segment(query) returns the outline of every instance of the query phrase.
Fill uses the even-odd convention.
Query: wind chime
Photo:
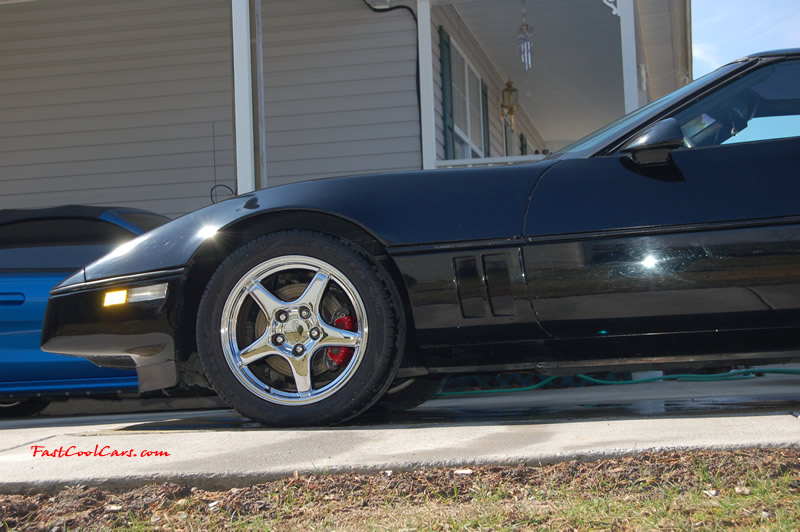
[[[532,69],[532,28],[527,24],[526,15],[527,17],[526,1],[522,0],[522,7],[521,11],[522,19],[522,24],[519,30],[519,41],[521,61],[526,71]]]

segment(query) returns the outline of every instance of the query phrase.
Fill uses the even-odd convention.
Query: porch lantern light
[[[512,131],[514,131],[514,115],[515,111],[519,106],[519,96],[518,91],[514,86],[514,85],[510,78],[502,92],[501,113],[502,117],[509,116]]]

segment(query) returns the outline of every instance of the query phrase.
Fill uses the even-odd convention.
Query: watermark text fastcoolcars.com
[[[54,458],[87,457],[107,458],[116,457],[138,458],[159,457],[167,457],[172,455],[169,452],[143,449],[139,450],[133,449],[115,449],[110,446],[97,444],[94,448],[80,449],[74,445],[65,447],[61,446],[49,449],[44,446],[36,445],[31,446],[32,454],[34,458]]]

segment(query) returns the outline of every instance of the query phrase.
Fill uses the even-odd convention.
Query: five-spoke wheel
[[[249,417],[271,424],[290,425],[331,423],[352,417],[370,406],[386,389],[397,368],[399,335],[402,319],[396,311],[398,298],[384,271],[363,252],[333,237],[305,231],[292,231],[262,237],[235,251],[224,261],[210,281],[201,303],[198,318],[198,350],[209,380],[223,399]]]
[[[368,330],[364,305],[355,288],[343,273],[330,264],[312,257],[292,255],[267,260],[245,274],[229,294],[223,309],[221,328],[222,347],[229,367],[240,382],[255,395],[276,403],[295,404],[318,401],[335,392],[346,383],[360,364]],[[351,327],[341,328],[335,325],[346,321]],[[337,357],[337,353],[346,351],[349,356]]]

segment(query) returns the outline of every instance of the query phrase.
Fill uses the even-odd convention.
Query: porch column
[[[418,37],[420,84],[420,109],[422,156],[422,170],[436,169],[436,134],[435,125],[433,64],[432,43],[432,32],[430,12],[430,0],[417,0]]]
[[[250,16],[249,0],[231,0],[233,59],[234,110],[235,165],[237,189],[237,194],[241,195],[255,190],[255,161],[253,109]]]
[[[620,18],[621,51],[622,59],[624,97],[625,110],[626,114],[638,109],[641,105],[639,97],[638,70],[636,46],[635,5],[633,0],[617,0],[618,14]]]

